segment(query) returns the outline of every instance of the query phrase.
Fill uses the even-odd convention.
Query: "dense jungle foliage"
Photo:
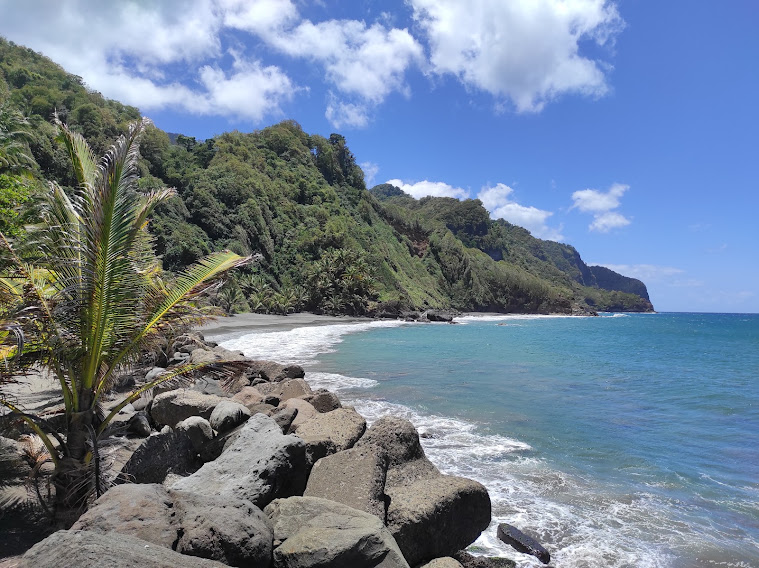
[[[652,310],[644,284],[601,267],[588,267],[573,247],[534,238],[526,230],[501,220],[493,221],[479,201],[432,198],[416,200],[390,185],[365,188],[364,176],[342,135],[307,134],[292,120],[250,133],[228,132],[203,141],[149,127],[142,137],[139,188],[145,191],[167,185],[176,188],[178,197],[158,207],[149,225],[165,270],[178,271],[212,251],[227,249],[242,255],[260,254],[258,263],[239,272],[217,295],[215,302],[229,313],[250,310],[284,314],[301,310],[343,314],[398,313],[407,309],[445,308],[526,313],[581,313],[587,310],[642,311]],[[46,180],[73,187],[65,149],[55,141],[54,113],[73,130],[84,135],[98,156],[141,115],[138,109],[106,99],[41,54],[0,39],[0,155],[11,158],[0,162],[0,231],[23,242],[23,225],[34,220],[35,196],[47,190]]]

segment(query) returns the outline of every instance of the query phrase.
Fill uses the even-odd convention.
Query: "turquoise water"
[[[494,524],[475,545],[479,551],[512,556],[523,566],[539,566],[539,562],[501,545],[494,536],[496,522],[509,522],[538,538],[551,550],[555,567],[640,566],[685,567],[712,566],[738,567],[759,566],[759,315],[675,314],[618,315],[596,318],[511,317],[463,318],[460,325],[422,325],[372,324],[305,329],[237,338],[231,345],[257,356],[256,350],[305,363],[313,383],[335,389],[371,420],[387,413],[407,415],[427,437],[423,440],[429,457],[445,472],[473,477],[486,485],[493,501]]]

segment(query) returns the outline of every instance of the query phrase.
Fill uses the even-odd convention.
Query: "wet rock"
[[[497,537],[502,541],[520,552],[534,556],[544,564],[550,563],[550,553],[539,543],[533,538],[525,534],[515,527],[505,523],[500,523],[497,529]]]
[[[452,555],[454,559],[458,561],[463,568],[516,568],[516,564],[513,560],[501,557],[494,557],[474,556],[465,551],[460,551]]]

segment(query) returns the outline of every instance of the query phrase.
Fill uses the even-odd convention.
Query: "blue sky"
[[[391,181],[417,197],[427,194],[480,198],[493,215],[526,227],[535,235],[575,245],[586,262],[602,264],[644,280],[657,310],[759,312],[759,224],[755,218],[759,209],[759,33],[759,4],[753,0],[644,2],[637,0],[421,0],[391,1],[207,0],[103,3],[94,1],[0,0],[0,35],[45,54],[107,96],[138,107],[162,129],[203,138],[232,129],[248,131],[293,118],[309,133],[342,132],[371,184]]]

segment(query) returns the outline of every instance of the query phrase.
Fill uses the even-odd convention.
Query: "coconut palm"
[[[0,173],[22,173],[27,171],[35,164],[28,147],[31,137],[28,131],[28,121],[20,112],[14,109],[7,102],[0,106]]]
[[[59,138],[70,156],[79,185],[71,195],[52,182],[43,217],[43,230],[36,235],[45,265],[32,267],[21,260],[5,237],[0,235],[8,267],[0,280],[0,328],[7,336],[9,346],[0,355],[0,378],[7,379],[34,366],[44,368],[58,382],[65,408],[66,430],[60,434],[4,398],[0,403],[23,418],[44,442],[55,465],[56,504],[58,517],[66,525],[65,511],[80,513],[93,492],[100,494],[97,451],[99,438],[119,410],[159,384],[185,377],[200,366],[186,364],[131,392],[103,419],[98,406],[118,375],[170,325],[200,321],[202,314],[191,301],[227,271],[250,260],[227,251],[210,255],[169,281],[165,280],[154,255],[146,228],[149,215],[157,205],[175,194],[174,190],[163,188],[144,194],[137,191],[138,139],[147,121],[135,123],[98,162],[84,138],[56,120],[60,133]]]

